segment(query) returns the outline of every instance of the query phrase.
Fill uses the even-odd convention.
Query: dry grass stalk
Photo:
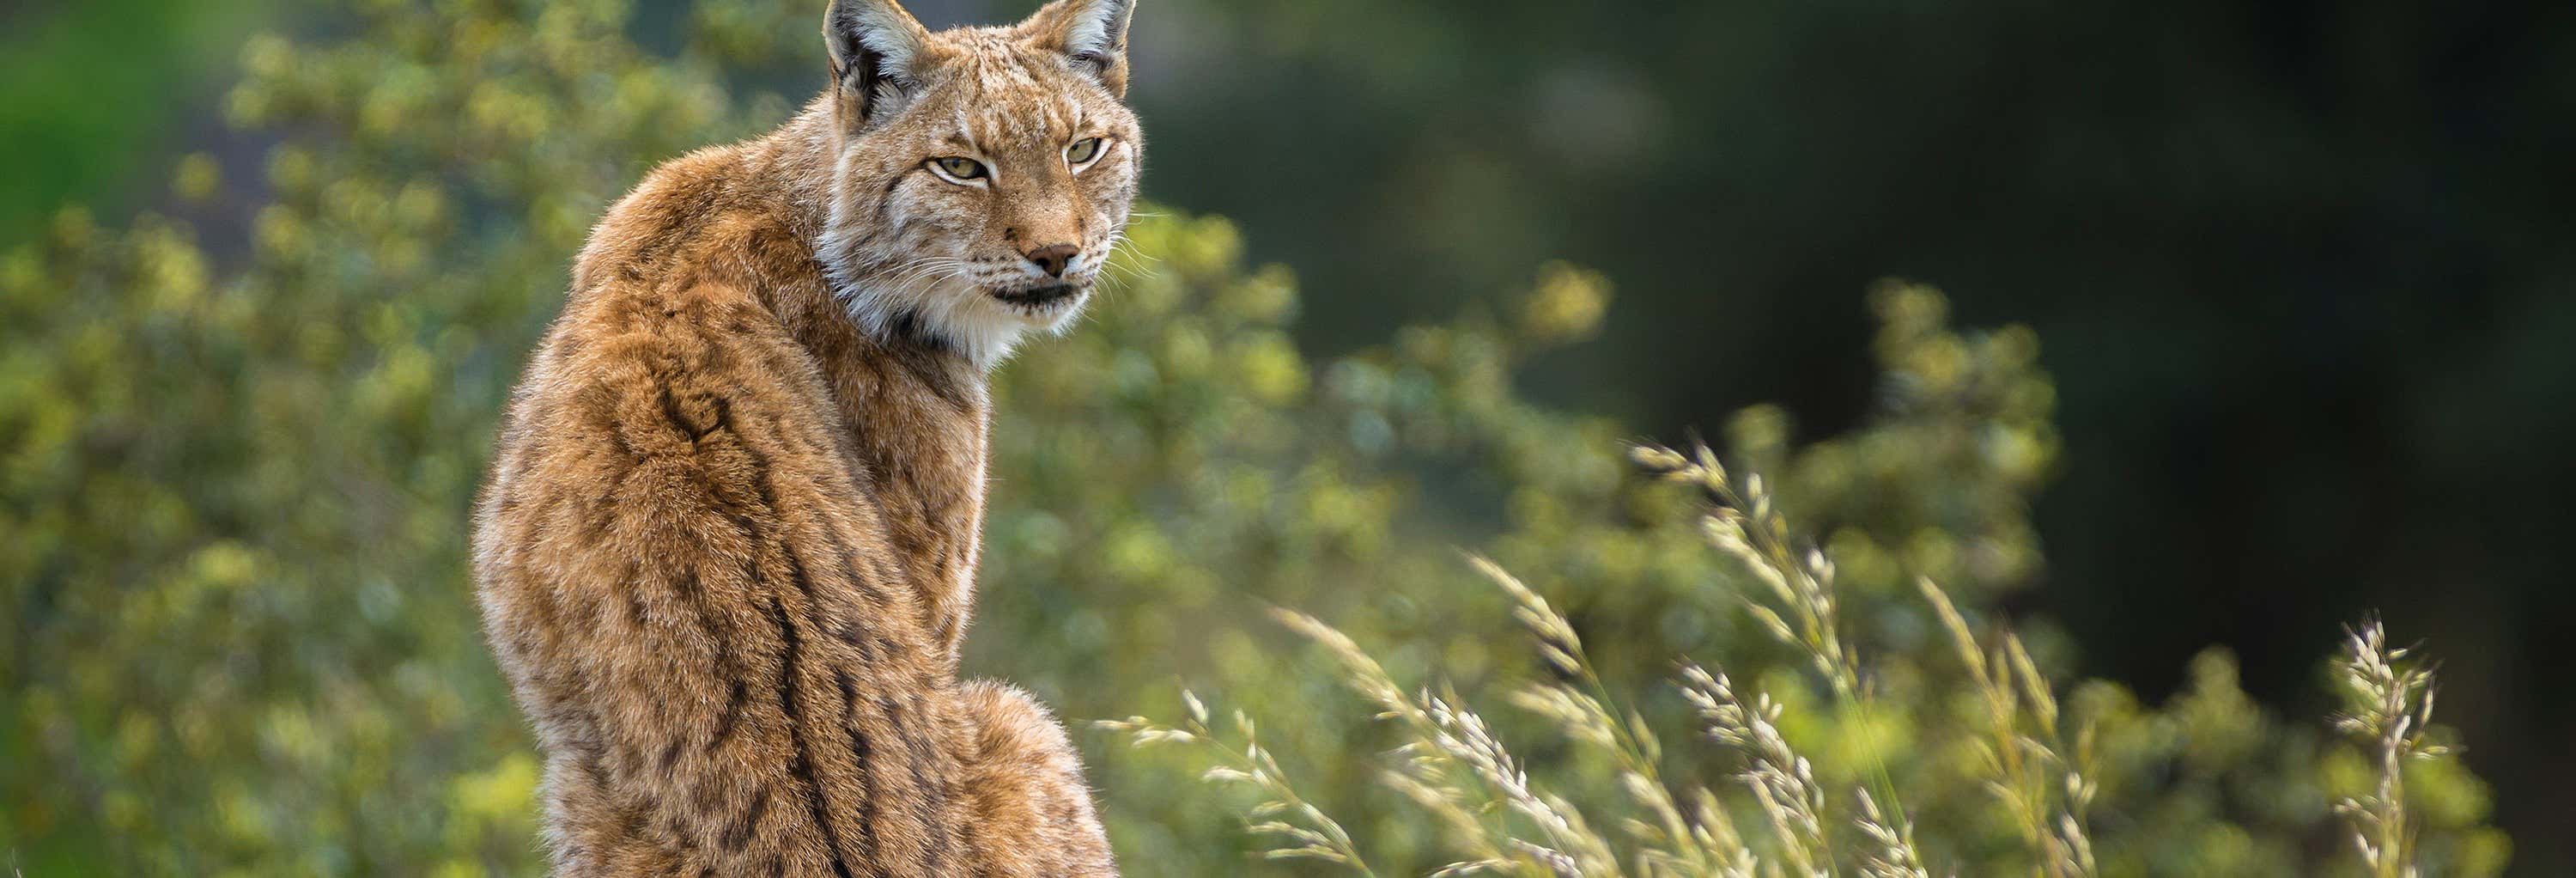
[[[1254,723],[1240,710],[1231,716],[1242,743],[1240,750],[1220,738],[1209,726],[1209,710],[1193,692],[1181,691],[1189,717],[1177,727],[1159,725],[1143,717],[1094,722],[1097,727],[1129,735],[1135,746],[1164,743],[1197,746],[1215,762],[1201,776],[1209,783],[1245,786],[1260,792],[1264,798],[1247,813],[1246,830],[1277,842],[1263,854],[1272,859],[1311,859],[1340,864],[1363,876],[1376,876],[1342,826],[1321,809],[1299,795],[1270,752],[1259,744]]]
[[[1988,789],[1997,796],[2039,858],[2042,871],[2051,878],[2077,878],[2096,874],[2097,868],[2084,820],[2098,788],[2081,769],[2090,748],[2090,726],[2079,729],[2071,756],[2059,729],[2061,716],[2050,682],[2039,672],[2018,637],[2009,631],[1999,633],[1991,650],[1981,645],[1968,623],[1944,591],[1928,579],[1918,579],[1918,587],[1944,627],[1987,710],[1987,739],[1978,746]]]
[[[1749,613],[1776,639],[1803,652],[1841,704],[1866,718],[1872,709],[1856,657],[1840,637],[1839,605],[1834,590],[1834,565],[1819,549],[1796,549],[1787,520],[1779,512],[1760,474],[1746,475],[1741,491],[1709,446],[1698,444],[1688,454],[1661,446],[1641,445],[1631,449],[1631,459],[1651,474],[1695,487],[1713,507],[1703,520],[1703,529],[1714,547],[1740,561],[1746,571],[1764,586],[1778,608],[1747,597],[1744,603]],[[1865,811],[1854,823],[1873,841],[1886,839],[1866,861],[1900,871],[1921,869],[1921,858],[1915,850],[1911,823],[1882,764],[1870,766],[1877,790]]]
[[[1322,645],[1342,663],[1344,682],[1380,708],[1380,718],[1400,720],[1415,739],[1409,750],[1414,781],[1437,794],[1431,800],[1452,802],[1474,814],[1490,803],[1519,816],[1538,829],[1539,839],[1523,838],[1481,820],[1472,821],[1480,835],[1469,847],[1484,856],[1455,866],[1499,872],[1500,864],[1480,861],[1515,861],[1539,867],[1541,874],[1560,876],[1616,876],[1624,874],[1609,846],[1568,802],[1535,788],[1517,762],[1476,713],[1459,705],[1455,695],[1406,694],[1377,662],[1343,633],[1312,617],[1289,610],[1272,611],[1279,621]],[[1486,791],[1481,795],[1456,779],[1473,778]],[[1418,803],[1425,800],[1420,789],[1409,791]]]
[[[1748,475],[1740,492],[1710,448],[1698,444],[1690,455],[1658,446],[1639,446],[1632,450],[1632,461],[1665,479],[1689,484],[1700,490],[1713,506],[1702,525],[1713,546],[1738,559],[1778,602],[1778,609],[1747,598],[1747,610],[1783,643],[1801,648],[1839,696],[1857,699],[1860,686],[1857,663],[1840,638],[1838,607],[1832,587],[1833,565],[1819,550],[1794,548],[1787,522],[1777,511],[1761,475]]]
[[[1854,820],[1855,825],[1872,844],[1862,853],[1861,870],[1869,878],[1929,878],[1929,873],[1921,863],[1908,827],[1889,820],[1870,795],[1865,787],[1855,790],[1861,812]]]
[[[1826,828],[1827,802],[1808,760],[1798,755],[1780,734],[1775,724],[1781,707],[1760,693],[1749,703],[1740,698],[1723,671],[1713,673],[1696,664],[1685,664],[1680,672],[1684,694],[1697,711],[1710,738],[1745,753],[1749,764],[1741,779],[1754,796],[1793,875],[1820,876],[1834,873],[1833,847]]]
[[[1541,596],[1490,560],[1470,555],[1471,564],[1515,600],[1514,617],[1530,632],[1555,681],[1532,686],[1515,695],[1514,704],[1556,722],[1572,739],[1607,751],[1620,767],[1620,786],[1648,818],[1627,821],[1628,832],[1640,844],[1638,870],[1641,874],[1730,875],[1753,869],[1754,857],[1733,835],[1731,826],[1720,831],[1693,824],[1661,775],[1661,743],[1640,714],[1617,711],[1612,693],[1587,659],[1574,627]]]
[[[2371,618],[2347,633],[2344,654],[2336,663],[2346,687],[2347,710],[2335,718],[2337,729],[2369,740],[2378,752],[2378,780],[2372,794],[2338,801],[2336,811],[2352,823],[2354,843],[2365,865],[2379,878],[2414,878],[2420,873],[2415,862],[2415,835],[2407,814],[2403,766],[2409,759],[2432,759],[2451,754],[2452,748],[2425,741],[2435,695],[2433,671],[2410,660],[2410,649],[2387,647],[2383,624]]]

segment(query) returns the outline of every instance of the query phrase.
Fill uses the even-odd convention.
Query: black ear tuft
[[[919,80],[917,72],[928,33],[894,0],[834,0],[827,12],[824,33],[839,94],[838,105],[848,120],[862,122],[877,119],[908,95]]]
[[[1062,52],[1115,93],[1123,97],[1127,80],[1127,32],[1136,0],[1055,0],[1035,13],[1018,28],[1030,42]]]

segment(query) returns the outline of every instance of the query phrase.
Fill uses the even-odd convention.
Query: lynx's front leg
[[[1020,689],[980,679],[962,685],[958,699],[971,729],[969,752],[958,754],[970,806],[976,815],[974,843],[987,874],[1001,878],[1091,878],[1118,874],[1094,809],[1079,758],[1059,722]]]

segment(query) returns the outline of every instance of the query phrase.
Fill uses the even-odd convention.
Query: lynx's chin
[[[993,296],[1007,304],[1034,311],[1051,311],[1063,305],[1078,305],[1080,300],[1088,291],[1087,284],[1056,283],[1041,286],[1018,288],[998,288],[993,291]]]
[[[989,370],[1003,362],[1026,335],[1058,333],[1073,323],[1087,301],[1093,284],[1088,279],[1035,285],[968,286],[952,282],[929,289],[920,284],[861,284],[837,287],[836,294],[852,319],[864,330],[882,342],[923,341],[956,353]]]
[[[1091,287],[1086,281],[1017,288],[997,288],[992,291],[992,299],[1013,315],[1027,322],[1029,330],[1049,334],[1060,332],[1073,321],[1087,302]]]

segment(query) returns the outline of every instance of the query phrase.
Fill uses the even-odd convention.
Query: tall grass
[[[2412,760],[2435,760],[2451,755],[2451,747],[2427,742],[2434,700],[2433,673],[2411,659],[2409,649],[2387,647],[2383,624],[2372,618],[2349,632],[2338,664],[2347,709],[2333,720],[2338,729],[2365,740],[2376,753],[2376,783],[2369,793],[2338,800],[2335,810],[2351,823],[2354,845],[2364,863],[2378,878],[2414,878],[2422,873],[2414,857],[2416,827],[2408,820],[2404,774],[2405,763]]]
[[[1413,805],[1420,820],[1460,856],[1433,875],[1604,876],[1858,876],[1908,878],[1961,874],[1958,865],[1927,861],[1899,785],[1874,748],[1840,774],[1865,779],[1847,788],[1831,787],[1782,727],[1788,704],[1738,684],[1724,669],[1679,657],[1671,685],[1689,705],[1701,737],[1733,758],[1738,770],[1715,778],[1669,775],[1659,733],[1645,717],[1620,705],[1643,697],[1647,681],[1606,680],[1588,656],[1577,626],[1528,585],[1485,557],[1469,556],[1467,563],[1504,593],[1544,676],[1503,694],[1502,700],[1554,725],[1568,741],[1597,752],[1613,783],[1577,786],[1620,791],[1618,797],[1579,798],[1535,781],[1465,698],[1451,688],[1401,684],[1366,648],[1332,625],[1292,609],[1273,610],[1275,619],[1325,651],[1345,684],[1403,736],[1379,781]],[[1958,682],[1934,698],[1976,705],[1925,736],[1968,740],[1975,755],[1963,779],[1985,790],[2016,832],[2021,858],[2045,878],[2087,878],[2101,874],[2088,816],[2099,789],[2089,767],[2096,729],[2062,710],[2059,687],[2043,674],[2020,635],[1995,625],[1981,634],[1940,586],[1922,577],[1916,587],[1960,668]],[[1740,564],[1760,589],[1741,594],[1741,609],[1798,658],[1809,681],[1831,695],[1827,706],[1864,715],[1877,708],[1872,659],[1844,639],[1833,562],[1787,521],[1758,472],[1735,478],[1706,444],[1683,451],[1649,445],[1633,448],[1631,459],[1649,476],[1693,487],[1708,505],[1700,523],[1710,548]],[[2430,742],[2433,674],[2388,646],[2379,621],[2353,628],[2336,663],[2349,706],[2333,725],[2367,742],[2378,759],[2370,792],[2337,801],[2363,866],[2376,876],[2419,876],[2402,772],[2405,762],[2443,760],[2455,750]],[[1373,876],[1363,841],[1297,791],[1240,710],[1229,734],[1214,730],[1199,695],[1183,692],[1189,718],[1174,727],[1141,717],[1099,723],[1140,745],[1186,743],[1210,762],[1206,780],[1255,787],[1264,797],[1247,812],[1248,831],[1275,839],[1268,856],[1319,860]]]

